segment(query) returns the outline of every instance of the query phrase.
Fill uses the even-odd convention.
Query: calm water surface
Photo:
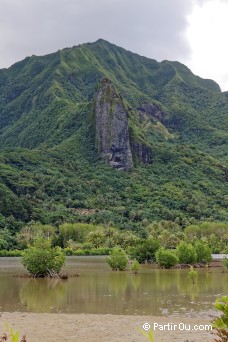
[[[24,271],[19,258],[0,258],[0,311],[6,311],[11,312],[15,311],[79,313],[122,314],[155,315],[172,315],[198,317],[204,317],[212,313],[213,304],[218,296],[228,295],[228,273],[223,273],[221,268],[205,270],[200,268],[197,283],[194,287],[187,277],[188,270],[164,270],[154,269],[149,265],[143,265],[138,275],[134,276],[129,272],[113,272],[109,270],[104,257],[68,257],[66,263],[65,270],[70,270],[79,273],[79,277],[66,280],[46,279],[35,279],[15,278],[13,275]]]

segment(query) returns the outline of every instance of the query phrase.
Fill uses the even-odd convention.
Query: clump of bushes
[[[177,256],[174,251],[166,250],[164,248],[160,248],[156,253],[156,262],[157,262],[159,266],[166,268],[170,268],[174,266],[178,263],[179,260]]]
[[[116,247],[110,252],[110,255],[106,260],[108,264],[111,268],[113,270],[117,270],[124,271],[127,267],[128,261],[128,257],[124,250],[122,248]]]
[[[7,251],[9,250],[0,250],[0,257],[20,257],[22,255],[22,251],[20,250],[13,250]]]
[[[51,247],[51,243],[47,239],[43,238],[39,238],[35,240],[34,244],[24,251],[22,257],[22,263],[29,273],[36,277],[45,277],[51,274],[58,274],[63,266],[65,261],[65,257],[60,247]]]
[[[68,247],[63,249],[64,254],[68,256],[77,256],[94,255],[108,255],[112,249],[107,247],[93,248],[89,249],[79,248],[76,250],[71,249],[71,248]]]
[[[196,256],[196,261],[201,263],[205,263],[205,264],[213,260],[211,254],[212,252],[209,246],[200,241],[199,241],[195,243],[194,248],[196,252],[197,258]]]
[[[191,264],[197,261],[197,254],[192,244],[183,241],[178,245],[176,250],[179,261],[182,264]]]
[[[178,245],[175,251],[161,248],[156,252],[156,261],[159,266],[166,268],[170,268],[174,266],[179,263],[182,264],[193,264],[196,262],[198,262],[206,264],[212,260],[211,254],[211,250],[209,246],[201,241],[197,242],[193,245],[182,240]]]
[[[224,266],[227,270],[228,268],[228,258],[224,258],[223,263]]]
[[[149,262],[154,260],[156,251],[159,249],[160,245],[160,244],[156,239],[150,238],[151,239],[141,241],[137,246],[129,248],[129,252],[131,260],[132,259],[137,259],[138,262],[141,263]]]

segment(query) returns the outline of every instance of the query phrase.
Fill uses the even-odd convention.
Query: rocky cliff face
[[[147,146],[143,144],[137,143],[132,143],[131,145],[131,149],[134,155],[135,154],[137,156],[142,163],[147,164],[151,163],[152,159],[151,153],[151,149]]]
[[[158,120],[163,124],[165,123],[167,119],[170,115],[169,113],[163,111],[158,105],[151,103],[144,103],[138,108],[139,114],[142,113],[146,113],[147,115],[152,117]]]
[[[132,154],[129,141],[128,118],[128,113],[125,107],[122,99],[113,86],[110,80],[106,78],[102,78],[99,87],[96,97],[95,104],[96,130],[96,146],[102,158],[105,158],[111,166],[117,169],[127,171],[133,167]]]

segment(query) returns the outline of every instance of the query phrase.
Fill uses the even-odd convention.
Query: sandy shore
[[[19,330],[21,334],[25,333],[27,337],[27,342],[60,342],[64,341],[71,342],[138,342],[149,341],[138,332],[137,328],[142,328],[143,324],[147,322],[153,327],[155,323],[162,325],[160,329],[167,329],[164,331],[157,328],[154,333],[155,342],[170,342],[175,341],[183,342],[187,340],[190,342],[213,342],[213,336],[210,332],[193,330],[195,325],[201,325],[210,324],[209,319],[183,318],[179,318],[143,316],[100,315],[96,314],[50,314],[20,313],[1,313],[0,322],[1,333],[3,332],[6,322],[16,330]],[[191,328],[191,331],[179,330],[184,328],[184,323],[188,329]],[[178,325],[174,331],[174,324]],[[170,323],[169,330],[167,323]]]

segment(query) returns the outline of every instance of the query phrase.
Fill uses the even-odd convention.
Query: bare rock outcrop
[[[140,143],[132,143],[131,147],[132,153],[136,155],[143,164],[150,164],[152,161],[152,153],[150,148],[144,144]]]
[[[133,166],[132,154],[129,140],[128,117],[128,112],[120,95],[119,95],[109,79],[102,77],[96,97],[95,104],[96,132],[96,147],[101,157],[107,160],[108,164],[117,169],[126,171],[132,168]]]
[[[138,106],[138,111],[142,113],[146,113],[148,115],[153,117],[158,120],[163,124],[164,124],[167,119],[170,115],[169,113],[163,111],[157,104],[151,103],[143,103],[139,108]]]

